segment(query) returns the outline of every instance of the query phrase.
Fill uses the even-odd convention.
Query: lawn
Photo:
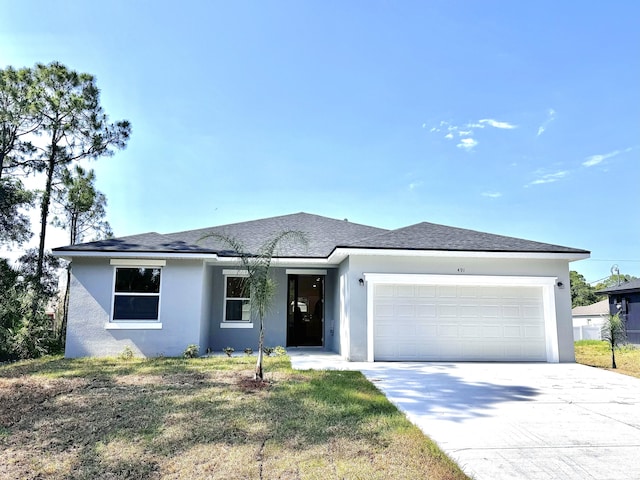
[[[358,372],[292,371],[287,357],[266,358],[267,383],[257,384],[250,380],[254,358],[160,359],[147,360],[93,359],[68,360],[52,358],[0,366],[0,478],[59,479],[375,479],[467,479],[462,470],[391,405],[381,393]]]
[[[580,340],[575,343],[576,362],[586,365],[603,368],[611,369],[611,353],[610,348],[607,342],[595,340]],[[640,378],[640,348],[629,345],[616,349],[615,353],[617,368],[613,371]]]

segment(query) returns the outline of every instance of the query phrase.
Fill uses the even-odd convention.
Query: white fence
[[[582,326],[573,326],[574,337],[574,341],[581,340],[601,340],[601,326],[586,325]]]

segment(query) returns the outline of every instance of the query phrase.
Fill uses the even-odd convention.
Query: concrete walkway
[[[426,363],[348,363],[331,352],[290,352],[293,368],[360,370],[372,382],[427,435],[431,438],[469,474],[477,480],[521,479],[543,480],[552,479],[640,480],[640,379],[576,364]]]

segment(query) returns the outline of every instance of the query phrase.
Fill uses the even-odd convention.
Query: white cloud
[[[486,124],[495,128],[502,129],[513,129],[517,128],[517,126],[509,123],[507,122],[503,122],[492,119],[483,119],[479,120],[480,125],[481,124]]]
[[[421,181],[416,181],[418,182],[414,182],[410,183],[408,187],[410,191],[412,191],[419,187],[423,185],[423,182]]]
[[[557,181],[563,178],[569,174],[569,171],[561,171],[549,174],[542,175],[539,179],[533,181],[528,185],[536,185],[556,182]]]
[[[482,196],[492,198],[498,198],[502,196],[502,193],[498,192],[484,192],[483,191]]]
[[[550,108],[547,113],[547,118],[538,129],[537,136],[540,136],[546,129],[551,122],[555,119],[556,111],[552,108]]]
[[[607,159],[612,158],[622,153],[626,153],[632,150],[631,148],[628,148],[624,150],[616,150],[605,154],[595,155],[586,158],[586,159],[582,164],[583,166],[588,167],[594,166],[598,164]]]
[[[500,129],[513,129],[518,127],[508,122],[499,121],[494,119],[482,119],[475,121],[460,125],[456,125],[444,120],[439,122],[438,126],[433,126],[430,130],[431,133],[438,133],[442,132],[444,138],[448,140],[452,140],[457,137],[460,137],[460,141],[455,145],[459,148],[469,151],[473,149],[479,142],[473,138],[477,130],[489,127]]]
[[[462,138],[458,144],[456,145],[459,149],[460,148],[464,149],[468,151],[474,148],[478,143],[477,141],[472,138]]]

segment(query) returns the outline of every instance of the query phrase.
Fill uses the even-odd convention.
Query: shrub
[[[270,356],[274,351],[274,347],[269,347],[265,346],[264,348],[263,346],[263,351],[266,356]]]
[[[248,356],[251,356],[253,353],[253,349],[249,347],[248,347],[244,349],[244,353]]]
[[[276,346],[273,352],[275,356],[285,356],[287,353],[286,349],[284,347],[280,346]]]
[[[221,350],[229,357],[231,357],[232,353],[236,350],[234,348],[230,347],[226,347]]]
[[[186,348],[183,353],[183,357],[186,358],[197,358],[199,355],[199,346],[195,344],[189,344]]]
[[[135,356],[134,352],[131,347],[127,345],[123,349],[118,356],[119,359],[126,361],[133,359]]]

